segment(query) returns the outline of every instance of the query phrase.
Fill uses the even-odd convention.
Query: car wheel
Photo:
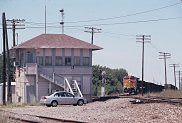
[[[84,103],[84,101],[82,100],[78,100],[77,104],[78,106],[82,106]]]
[[[51,103],[52,107],[57,107],[58,103],[57,101],[52,101]]]
[[[45,106],[49,107],[52,105],[48,104]]]

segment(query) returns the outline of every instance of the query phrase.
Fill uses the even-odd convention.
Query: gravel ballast
[[[82,106],[62,105],[61,105],[57,107],[35,106],[18,107],[10,108],[0,108],[6,111],[8,111],[20,114],[20,116],[24,114],[36,115],[50,117],[63,119],[70,120],[76,120],[85,122],[96,123],[132,123],[130,122],[137,123],[178,123],[182,122],[182,107],[165,103],[158,103],[136,104],[131,104],[129,101],[132,99],[124,98],[121,98],[117,99],[112,99],[102,102],[96,101]]]

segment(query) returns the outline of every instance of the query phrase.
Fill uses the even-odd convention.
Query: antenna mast
[[[62,34],[64,34],[64,9],[62,9],[60,10],[62,17],[62,21],[60,23],[62,26]]]

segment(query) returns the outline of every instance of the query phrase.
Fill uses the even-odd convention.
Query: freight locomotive
[[[125,93],[134,94],[141,93],[142,89],[142,81],[138,78],[134,76],[126,76],[122,79],[124,80],[120,83],[122,83],[123,91]],[[143,93],[154,92],[160,92],[164,90],[165,88],[163,85],[159,85],[152,82],[149,82],[143,81]],[[166,85],[166,89],[168,89],[177,90],[177,89],[174,85],[170,84],[168,84]]]
[[[137,84],[138,78],[134,76],[125,76],[123,79],[122,86],[123,84],[123,89],[124,93],[135,94],[137,93]]]

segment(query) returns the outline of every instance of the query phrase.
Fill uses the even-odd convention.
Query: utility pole
[[[177,73],[179,77],[178,76],[179,82],[179,90],[181,90],[181,82],[180,78],[181,80],[181,75],[182,71],[176,71],[176,73]]]
[[[13,47],[16,46],[15,35],[15,30],[18,29],[24,29],[26,28],[20,26],[25,26],[24,22],[26,21],[24,19],[20,20],[22,19],[14,19],[10,20],[7,20],[7,22],[11,23],[7,25],[12,27],[7,28],[10,29],[12,29],[13,33]]]
[[[179,87],[180,87],[179,90],[182,90],[181,87],[182,89],[182,76],[180,80]]]
[[[7,79],[7,101],[9,104],[12,103],[12,95],[11,82],[10,73],[11,75],[10,68],[10,57],[9,52],[8,39],[7,28],[5,25],[6,35],[6,58],[7,62],[6,63],[7,67],[6,65],[7,69],[7,76],[8,74]],[[6,22],[5,20],[5,24],[6,26]]]
[[[64,34],[64,9],[61,9],[60,12],[61,12],[62,20],[60,23],[62,26],[62,34]]]
[[[16,33],[17,41],[17,46],[19,44],[18,41],[18,33]]]
[[[91,44],[93,44],[93,37],[94,33],[101,33],[100,30],[102,29],[93,28],[95,27],[86,27],[84,28],[89,30],[83,32],[85,32],[91,33]]]
[[[139,42],[142,43],[142,83],[141,81],[142,90],[141,91],[143,97],[143,88],[144,74],[144,44],[146,43],[150,43],[149,39],[150,40],[151,40],[151,36],[149,35],[139,35],[135,36],[138,37],[135,39],[140,40],[135,42]]]
[[[176,67],[179,67],[179,64],[169,64],[169,67],[173,67],[174,73],[174,77],[175,87],[175,91],[177,89],[176,86],[176,72],[175,74],[176,70]]]
[[[5,46],[6,38],[6,22],[5,13],[3,13],[2,16],[2,21],[3,35],[3,69],[2,73],[3,73],[2,77],[3,85],[3,105],[6,105],[6,44]]]
[[[164,59],[164,63],[165,73],[165,89],[167,89],[167,76],[166,63],[166,59],[171,58],[170,56],[172,55],[170,53],[162,52],[158,52],[160,53],[159,57],[161,57],[158,59]]]
[[[8,103],[11,103],[12,101],[12,97],[11,84],[10,73],[11,75],[10,70],[10,61],[9,50],[8,41],[7,26],[6,22],[5,13],[3,13],[3,75],[4,73],[3,78],[3,83],[4,81],[3,88],[3,103],[5,106],[6,102],[5,104],[6,98],[6,80],[7,82],[7,99]],[[6,74],[6,72],[7,73],[7,77]],[[6,71],[7,69],[7,72]]]

